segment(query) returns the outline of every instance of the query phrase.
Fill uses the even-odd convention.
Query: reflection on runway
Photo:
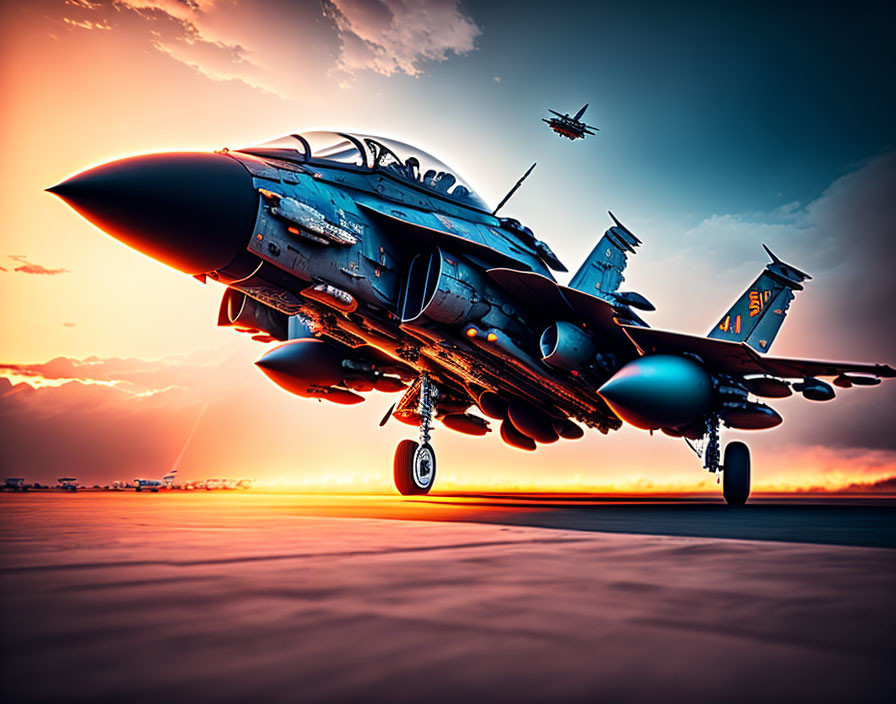
[[[757,540],[783,541],[896,548],[896,499],[843,497],[756,497],[747,506],[737,507],[728,506],[718,497],[605,497],[533,494],[511,496],[470,494],[430,498],[431,502],[465,506],[476,511],[476,521],[579,530]]]
[[[4,606],[2,678],[6,700],[247,701],[647,701],[674,695],[687,701],[842,700],[887,701],[892,691],[895,617],[889,601],[896,590],[896,550],[846,545],[892,544],[893,502],[763,501],[733,511],[710,500],[632,500],[550,496],[436,496],[408,501],[396,497],[269,494],[85,494],[0,496],[0,597]],[[750,540],[719,539],[730,533]]]

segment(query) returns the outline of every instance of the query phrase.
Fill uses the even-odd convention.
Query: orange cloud
[[[29,262],[24,256],[11,254],[9,258],[21,263],[21,266],[16,267],[15,271],[21,273],[39,275],[56,275],[70,273],[70,270],[63,268],[47,268],[42,265]]]
[[[325,0],[321,3],[256,0],[233,2],[158,0],[79,0],[68,3],[61,21],[66,29],[123,31],[213,80],[238,80],[286,98],[311,99],[324,87],[333,71],[353,76],[364,69],[385,75],[400,73],[418,75],[427,61],[443,61],[452,55],[470,52],[480,31],[474,21],[462,11],[457,0]]]
[[[72,2],[67,10],[68,14],[79,14],[79,17],[66,16],[61,19],[67,27],[88,30],[103,29],[127,32],[135,37],[142,35],[142,39],[156,49],[187,65],[208,77],[217,80],[239,78],[258,86],[258,67],[247,58],[245,49],[238,44],[211,39],[204,33],[203,24],[214,7],[214,2],[183,2],[159,0],[113,0],[90,2]]]
[[[877,493],[896,494],[896,475],[891,477],[868,483],[852,483],[842,489],[847,492],[866,493]]]
[[[62,19],[64,23],[77,28],[89,30],[111,30],[111,25],[101,22],[94,22],[87,20],[77,21],[66,17]]]
[[[185,456],[181,473],[188,480],[220,475],[254,477],[260,486],[349,491],[391,490],[390,460],[396,441],[414,432],[396,422],[379,429],[375,421],[396,397],[390,394],[368,393],[367,403],[351,408],[292,397],[268,382],[251,364],[263,348],[248,345],[238,353],[208,350],[156,360],[132,358],[57,358],[43,364],[0,364],[0,438],[7,470],[43,482],[68,472],[91,484],[142,476],[161,476],[181,450],[200,409],[209,406]],[[700,470],[698,461],[677,441],[628,430],[605,437],[592,432],[582,441],[552,445],[530,455],[506,448],[494,432],[479,440],[451,433],[439,424],[435,430],[440,459],[439,490],[544,491],[645,494],[718,491],[715,478]],[[754,450],[755,490],[783,492],[814,490],[887,491],[886,479],[896,476],[896,451],[863,447],[820,447],[831,430],[822,423],[815,438],[799,441],[782,434],[756,434],[749,438]]]
[[[40,481],[51,481],[56,474],[73,473],[90,482],[104,483],[145,474],[161,476],[175,458],[178,450],[203,403],[223,397],[214,380],[230,363],[228,358],[206,353],[197,355],[150,361],[136,359],[58,358],[43,364],[26,365],[0,364],[0,422],[5,466]],[[211,464],[220,461],[213,451],[206,456]],[[241,389],[227,389],[238,394]]]

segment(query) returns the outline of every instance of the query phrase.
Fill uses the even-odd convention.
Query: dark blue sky
[[[590,100],[588,119],[603,129],[587,148],[605,163],[627,171],[646,186],[661,178],[666,197],[678,199],[685,211],[702,210],[710,199],[716,212],[766,211],[784,202],[809,200],[858,162],[893,146],[896,100],[893,71],[896,66],[896,14],[891,3],[743,3],[580,3],[500,3],[471,0],[465,5],[482,30],[475,53],[430,68],[433,75],[452,74],[469,85],[471,73],[482,71],[499,76],[490,108],[503,114],[512,132],[548,106],[571,111]],[[670,187],[669,170],[680,176]]]

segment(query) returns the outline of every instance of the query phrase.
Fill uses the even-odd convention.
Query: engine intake
[[[579,327],[571,323],[559,320],[544,330],[540,339],[540,348],[542,355],[542,359],[546,364],[566,370],[574,370],[588,365],[594,359],[595,347],[588,335]]]
[[[289,316],[284,313],[251,298],[241,291],[229,287],[224,294],[219,311],[218,326],[234,326],[254,332],[259,331],[266,333],[276,340],[283,341],[288,339]]]
[[[485,284],[474,270],[456,259],[448,257],[437,249],[430,253],[417,255],[410,264],[399,308],[402,321],[409,322],[423,316],[444,324],[459,324],[480,318],[490,310],[490,304],[483,300],[478,291],[485,289]]]

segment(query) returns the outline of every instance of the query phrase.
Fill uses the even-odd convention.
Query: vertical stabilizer
[[[743,293],[709,333],[707,337],[745,343],[760,352],[768,351],[782,324],[795,292],[803,289],[802,282],[811,278],[809,275],[781,261],[767,246],[762,245],[772,260],[748,289]]]
[[[608,229],[571,280],[569,287],[615,302],[615,295],[624,279],[623,272],[627,263],[627,253],[635,253],[635,248],[642,242],[610,212],[610,216],[615,224]]]

